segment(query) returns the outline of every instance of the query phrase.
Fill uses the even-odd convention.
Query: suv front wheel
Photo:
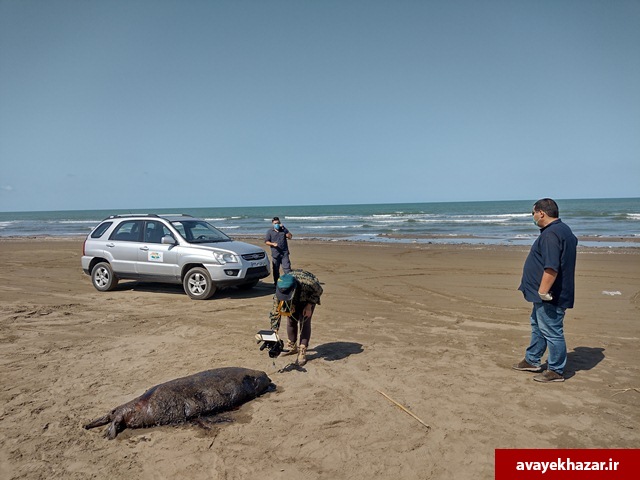
[[[91,273],[92,283],[97,290],[104,292],[112,290],[117,286],[119,278],[114,273],[109,263],[105,262],[100,262],[94,266]]]
[[[199,300],[204,300],[210,298],[215,293],[216,289],[207,270],[200,267],[194,267],[184,276],[183,285],[185,291],[192,299]]]

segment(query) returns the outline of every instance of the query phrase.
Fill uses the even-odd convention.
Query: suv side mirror
[[[176,245],[177,243],[173,236],[169,235],[164,235],[161,240],[161,244],[163,244]]]

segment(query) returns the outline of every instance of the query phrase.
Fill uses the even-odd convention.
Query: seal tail
[[[86,429],[90,429],[105,425],[111,422],[111,415],[109,414],[102,417],[100,417],[82,426]]]

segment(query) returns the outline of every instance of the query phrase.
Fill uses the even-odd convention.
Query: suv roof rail
[[[116,214],[105,217],[108,219],[120,218],[133,217],[159,217],[159,215],[155,214],[148,214],[140,213],[142,214],[137,214],[131,213],[133,214]]]
[[[170,216],[180,216],[193,218],[193,216],[188,214],[180,213],[168,213],[164,214],[144,213],[135,214],[134,212],[130,214],[118,214],[110,215],[104,219],[106,220],[109,219],[123,218],[132,217],[151,217],[158,218]]]

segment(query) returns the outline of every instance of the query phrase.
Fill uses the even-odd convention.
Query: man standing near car
[[[530,319],[531,329],[531,342],[525,353],[525,358],[519,363],[512,366],[516,370],[541,373],[533,378],[540,382],[562,382],[567,356],[563,325],[565,310],[574,306],[574,283],[578,241],[569,227],[560,220],[558,207],[555,201],[545,197],[534,204],[532,214],[535,225],[540,228],[540,234],[532,246],[524,265],[522,279],[519,289],[523,292],[525,300],[534,304]],[[548,348],[547,370],[542,371],[541,358]]]
[[[279,217],[273,217],[272,222],[272,228],[268,230],[265,236],[265,244],[271,247],[274,284],[277,285],[278,279],[280,275],[280,268],[281,264],[285,274],[291,272],[291,265],[289,255],[288,243],[287,240],[292,238],[292,234],[288,230],[280,221]]]

